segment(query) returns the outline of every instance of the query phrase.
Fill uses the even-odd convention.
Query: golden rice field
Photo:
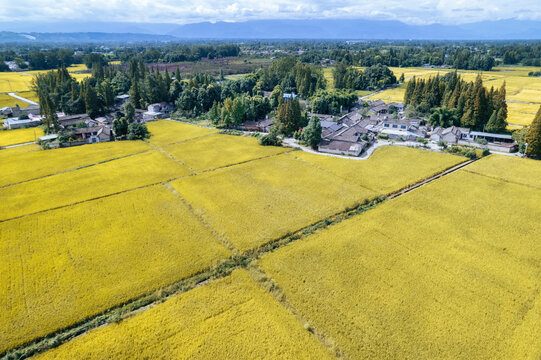
[[[386,146],[378,148],[367,160],[353,160],[317,155],[299,151],[289,154],[292,156],[326,170],[350,182],[371,190],[380,195],[385,195],[411,185],[467,160],[463,157],[398,146]]]
[[[43,131],[40,127],[33,127],[31,128],[27,128],[8,130],[0,130],[0,147],[32,142],[36,141],[38,137],[45,135]]]
[[[541,104],[514,103],[513,103],[509,102],[507,103],[508,111],[508,116],[507,120],[509,124],[520,125],[529,125],[533,120],[538,110],[541,106]]]
[[[541,78],[531,77],[527,76],[528,72],[533,71],[539,71],[539,68],[517,67],[500,67],[488,72],[481,72],[484,84],[488,88],[492,87],[499,88],[506,81],[507,100],[519,102],[517,103],[509,103],[508,123],[516,125],[529,125],[533,119],[537,108],[532,114],[532,107],[541,105]],[[439,74],[442,75],[455,70],[451,69],[409,68],[400,68],[390,67],[398,79],[403,72],[406,80],[411,80],[413,76],[425,78]],[[405,87],[392,88],[371,96],[367,99],[376,100],[380,99],[386,102],[397,102],[402,103],[404,99]],[[458,72],[465,81],[474,81],[479,72],[475,71],[471,71],[459,70]]]
[[[194,274],[231,255],[196,218],[180,200],[162,185],[146,188],[0,223],[0,329],[0,352],[21,343],[70,325],[92,315],[136,297]]]
[[[185,198],[197,214],[201,216],[222,236],[240,250],[247,250],[258,246],[304,227],[375,197],[375,193],[313,166],[285,155],[277,156],[253,161],[236,166],[222,169],[196,176],[188,177],[172,182],[172,186]]]
[[[19,153],[14,153],[12,149],[24,148],[30,146],[35,149],[32,145],[27,145],[8,149],[9,155],[4,158],[2,155],[5,150],[0,151],[0,157],[2,160],[2,172],[0,172],[0,187],[11,184],[38,178],[109,160],[145,151],[152,148],[146,143],[141,141],[127,141],[123,142],[109,142],[84,145],[76,147],[62,148],[36,152],[37,153],[22,151]]]
[[[187,292],[163,298],[116,323],[96,328],[57,347],[53,334],[115,307],[197,274],[218,274],[244,263],[242,251],[250,251],[376,197],[392,193],[467,160],[462,157],[403,147],[381,147],[367,160],[340,159],[281,148],[259,146],[255,138],[217,134],[215,130],[164,120],[147,124],[153,135],[148,143],[123,141],[44,151],[35,145],[0,150],[0,347],[0,353],[49,334],[52,349],[37,356],[46,359],[210,358],[325,359],[337,351],[346,359],[382,359],[415,358],[432,359],[538,359],[541,355],[541,333],[536,331],[541,320],[541,226],[541,162],[492,155],[365,212],[272,250],[255,261],[266,274],[238,269],[224,278],[201,283]],[[281,290],[259,283],[266,278],[272,279]],[[246,261],[262,255],[255,251]]]
[[[42,354],[38,359],[64,359],[68,358],[101,359],[111,358],[182,359],[327,359],[333,358],[318,340],[301,326],[290,313],[280,306],[278,302],[256,284],[245,270],[237,270],[229,276],[170,299],[164,303],[124,321],[91,332],[51,351]]]
[[[17,92],[23,92],[31,90],[31,83],[32,79],[35,74],[47,72],[47,70],[41,70],[37,71],[17,72],[0,72],[0,93]],[[68,68],[68,70],[74,78],[75,78],[79,81],[91,75],[90,73],[73,73],[86,70],[86,65],[82,64],[74,64]]]
[[[160,146],[187,140],[213,134],[217,133],[217,130],[200,127],[169,120],[163,120],[152,122],[146,124],[149,130],[152,135],[149,142],[155,145]]]
[[[68,205],[94,198],[105,196],[136,188],[170,180],[191,174],[188,169],[156,151],[152,150],[147,152],[96,165],[43,178],[6,187],[1,190],[3,200],[0,204],[0,221],[24,215]]]
[[[260,146],[257,139],[253,137],[234,136],[230,135],[217,134],[175,144],[169,145],[163,147],[164,150],[176,158],[180,160],[189,167],[199,172],[205,171],[269,156],[275,155],[292,150],[287,148],[282,147]]]
[[[388,89],[381,92],[376,93],[372,95],[367,98],[369,100],[382,100],[387,103],[393,102],[400,103],[404,103],[405,87],[398,87],[396,88]]]
[[[344,358],[401,359],[405,358],[446,359],[538,359],[541,355],[541,332],[535,330],[541,318],[541,262],[540,191],[525,186],[497,180],[463,171],[459,171],[386,203],[370,211],[296,242],[262,258],[260,264],[265,272],[274,279],[296,311],[330,339],[344,354]]]
[[[27,107],[29,104],[13,97],[7,94],[0,94],[0,108],[7,107],[5,106],[14,107],[15,105],[19,105],[21,107]]]
[[[541,162],[529,159],[522,159],[514,157],[491,155],[468,166],[465,170],[478,174],[502,180],[529,186],[536,188],[541,189]]]
[[[37,151],[41,150],[41,146],[34,144],[27,144],[29,145],[24,145],[13,147],[0,149],[0,160],[2,160],[2,167],[9,162],[12,157],[22,154],[30,152]],[[0,178],[8,174],[4,173],[0,174]]]

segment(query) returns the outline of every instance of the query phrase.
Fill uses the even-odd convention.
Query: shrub
[[[483,145],[487,145],[488,143],[488,141],[486,139],[482,138],[478,138],[474,141],[477,143]]]
[[[133,123],[128,126],[128,128],[127,139],[130,140],[145,139],[150,137],[150,134],[147,128],[144,124],[137,123]]]
[[[386,140],[390,138],[389,137],[387,134],[378,134],[377,137],[378,139],[382,139]]]
[[[437,144],[439,146],[443,149],[447,148],[447,143],[444,141],[438,141]]]
[[[472,149],[469,149],[465,151],[464,150],[463,155],[466,157],[473,159],[477,158],[477,156],[476,151]]]
[[[269,133],[259,139],[259,143],[264,146],[279,146],[283,145],[281,140],[277,135],[273,133]]]

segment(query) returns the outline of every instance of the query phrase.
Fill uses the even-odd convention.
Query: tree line
[[[363,71],[355,67],[349,66],[344,62],[340,62],[335,67],[333,71],[334,87],[338,89],[367,90],[380,90],[397,83],[397,80],[394,74],[387,66],[379,64],[373,65],[368,67]]]
[[[488,89],[484,87],[480,73],[473,82],[465,82],[455,71],[442,76],[437,76],[426,79],[418,79],[414,78],[407,83],[404,100],[404,104],[411,109],[423,114],[432,113],[429,119],[431,125],[446,127],[454,125],[470,128],[478,131],[497,132],[506,132],[507,106],[505,99],[505,81],[499,89],[492,87]]]

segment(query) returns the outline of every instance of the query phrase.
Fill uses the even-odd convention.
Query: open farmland
[[[44,134],[43,130],[37,126],[32,128],[26,128],[10,130],[0,130],[0,147],[32,142],[36,141],[37,137],[43,136]]]
[[[540,163],[511,157],[490,156],[394,199],[358,207],[367,200],[390,194],[466,161],[463,157],[398,146],[379,147],[368,160],[354,160],[311,154],[290,149],[259,146],[255,138],[217,134],[215,130],[164,120],[148,124],[153,134],[148,143],[126,141],[36,152],[36,145],[0,151],[0,270],[0,329],[0,353],[17,348],[31,354],[53,348],[39,355],[45,358],[324,358],[338,354],[345,358],[538,358],[541,354],[539,334],[533,332],[540,317],[541,229],[537,224],[541,216]]]
[[[47,72],[49,70],[36,70],[38,71],[14,72],[0,72],[0,93],[7,93],[11,92],[20,93],[19,95],[23,97],[27,97],[23,92],[31,91],[31,85],[33,77],[35,74]],[[82,73],[83,71],[87,71],[86,65],[82,64],[75,64],[67,68],[73,78],[79,81],[90,76],[90,73]],[[23,106],[19,100],[19,106]],[[31,96],[27,98],[34,100]]]
[[[237,270],[228,277],[190,291],[120,323],[96,330],[56,349],[39,356],[38,359],[56,359],[77,358],[94,359],[117,358],[234,359],[254,359],[258,358],[281,359],[329,359],[333,357],[314,336],[308,332],[284,309],[267,293],[256,285],[245,270]]]
[[[234,164],[279,154],[292,149],[277,147],[264,147],[259,145],[257,139],[253,137],[233,136],[229,135],[217,134],[218,135],[206,136],[201,138],[162,147],[164,150],[176,158],[180,160],[189,167],[199,172],[205,171]]]
[[[147,125],[152,137],[149,139],[150,143],[161,146],[200,137],[217,133],[217,130],[211,129],[185,124],[179,122],[166,120],[161,120],[163,121],[152,122]]]
[[[538,161],[527,159],[522,159],[504,156],[491,155],[482,160],[468,166],[465,170],[474,173],[506,181],[533,187],[541,190],[541,163]]]
[[[110,142],[44,151],[40,151],[36,153],[30,153],[12,154],[3,160],[2,167],[3,171],[0,175],[0,187],[7,185],[55,174],[73,169],[98,163],[145,151],[150,149],[149,145],[141,141],[129,141],[125,142]]]
[[[31,89],[31,82],[34,75],[24,73],[16,72],[0,72],[0,93],[2,93],[28,91]]]
[[[146,188],[25,217],[12,221],[0,223],[0,295],[0,353],[5,349],[66,326],[140,295],[182,279],[212,265],[221,258],[229,256],[229,252],[214,239],[211,234],[182,203],[179,199],[162,185]]]
[[[0,149],[0,160],[2,160],[2,165],[9,163],[12,157],[22,154],[35,151],[41,151],[41,146],[34,144],[27,144],[29,145],[24,145],[13,147],[8,148]],[[5,176],[8,174],[4,173],[0,176]]]
[[[377,195],[372,191],[355,185],[328,172],[320,170],[313,166],[285,155],[277,156],[253,161],[232,167],[225,168],[172,182],[172,186],[185,198],[194,210],[198,214],[239,250],[247,250],[316,222],[319,220],[360,204]],[[305,211],[308,207],[312,211]]]
[[[84,168],[6,187],[1,190],[4,201],[0,205],[0,220],[3,220],[72,204],[90,199],[109,195],[181,177],[190,174],[189,170],[155,150]],[[77,191],[71,191],[75,185]]]
[[[11,96],[7,94],[0,94],[0,108],[7,107],[5,106],[13,107],[17,105],[21,107],[25,107],[29,105],[29,104]],[[23,96],[25,95],[20,95]]]
[[[386,195],[418,182],[433,175],[467,160],[466,158],[444,154],[397,146],[387,146],[378,148],[367,160],[354,160],[330,157],[301,152],[295,152],[290,155],[326,170],[342,178],[371,190],[380,195]]]
[[[319,331],[334,341],[346,358],[374,358],[523,359],[537,359],[541,354],[541,333],[534,330],[541,317],[540,277],[541,273],[541,228],[537,225],[541,214],[541,191],[467,172],[459,171],[335,226],[304,239],[264,257],[260,262],[263,269],[283,291],[288,302]]]

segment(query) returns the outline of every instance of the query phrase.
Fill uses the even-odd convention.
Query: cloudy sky
[[[260,19],[357,18],[380,19],[394,19],[413,24],[423,24],[437,22],[447,24],[455,24],[486,20],[514,18],[520,19],[541,20],[541,0],[376,0],[270,0],[266,1],[256,0],[227,1],[221,0],[193,0],[189,1],[179,0],[0,0],[0,21],[115,21],[138,22],[175,23],[181,24],[205,21],[240,21]]]

